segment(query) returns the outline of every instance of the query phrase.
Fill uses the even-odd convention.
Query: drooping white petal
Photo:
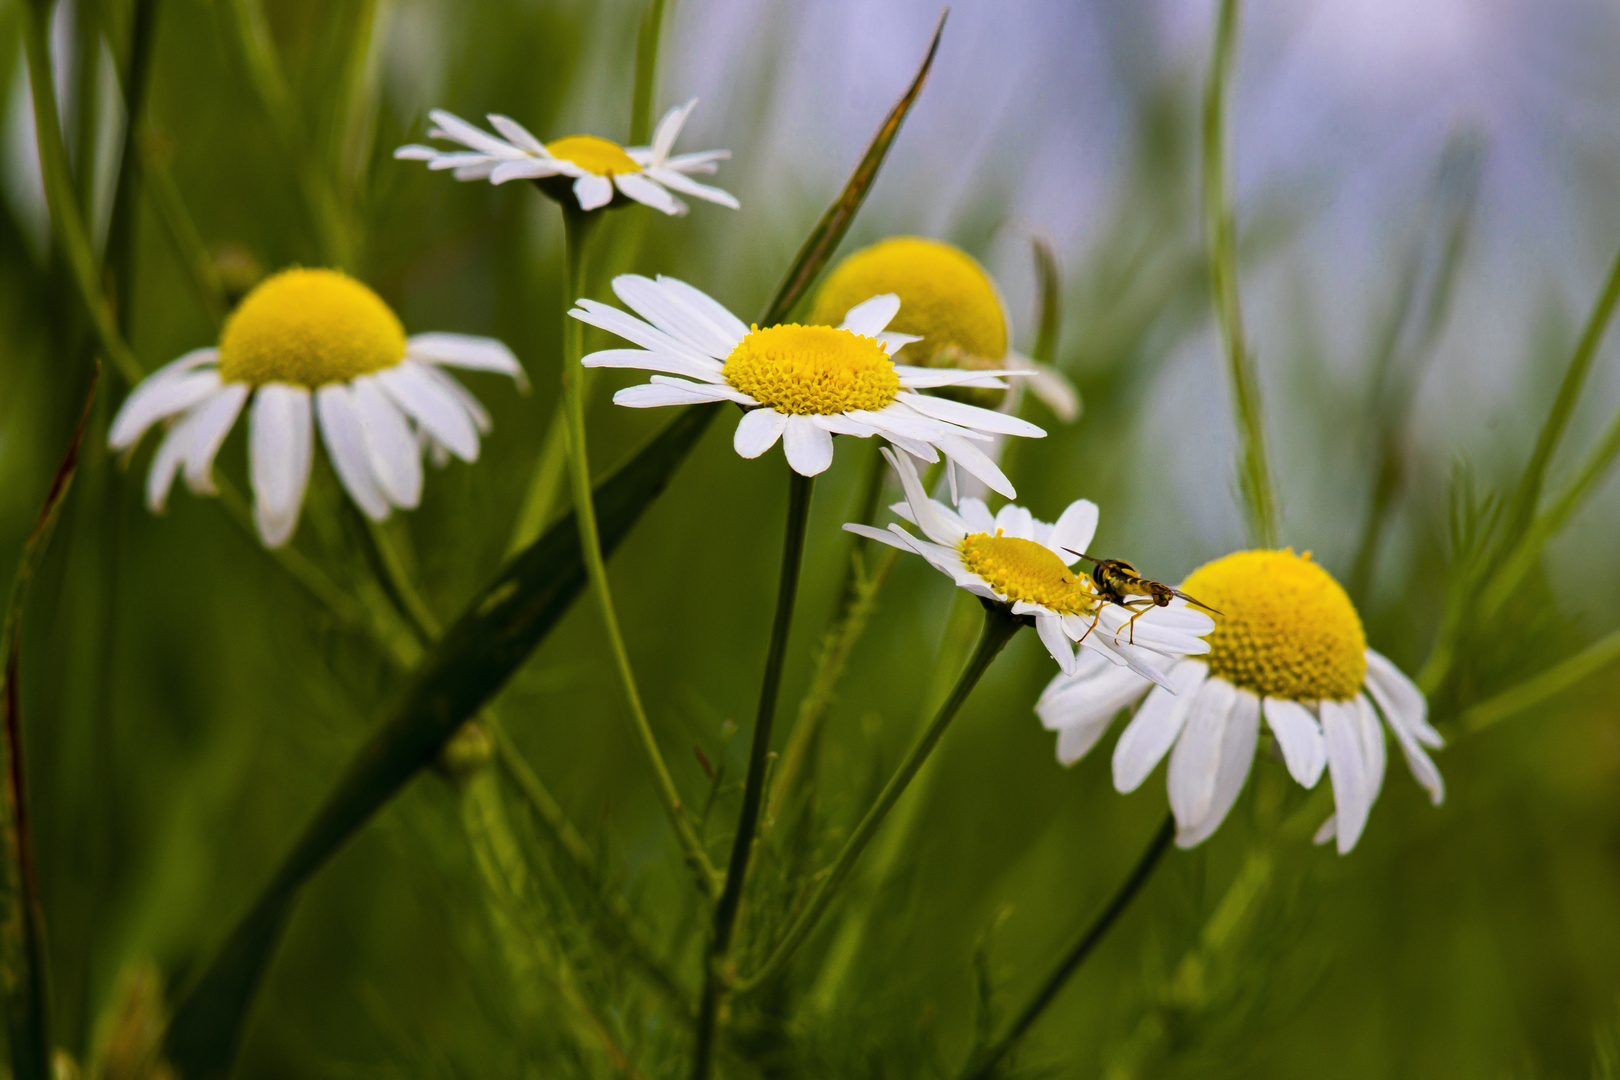
[[[1182,732],[1171,754],[1168,778],[1169,800],[1179,828],[1183,832],[1197,829],[1209,814],[1214,802],[1229,720],[1237,699],[1237,688],[1222,678],[1207,678],[1198,690]]]
[[[340,382],[321,386],[315,393],[315,408],[328,456],[343,486],[355,503],[373,521],[383,521],[390,515],[391,508],[375,474],[367,447],[359,413],[348,386]]]
[[[195,494],[210,495],[218,493],[212,478],[214,460],[249,397],[250,387],[244,383],[228,383],[209,399],[195,408],[186,418],[188,449],[185,456],[185,476],[188,488]]]
[[[681,215],[687,212],[687,206],[652,179],[639,173],[615,174],[613,184],[628,198],[669,215]]]
[[[696,291],[669,287],[672,279],[653,279],[634,274],[620,274],[613,279],[612,288],[616,295],[642,318],[664,333],[684,343],[707,358],[728,356],[740,339],[715,320],[707,307],[693,302],[689,294]],[[711,361],[711,369],[717,373],[722,366],[716,361]]]
[[[195,371],[187,369],[155,373],[144,380],[128,396],[115,417],[109,431],[108,447],[116,452],[133,447],[154,423],[182,413],[208,398],[222,386],[221,378],[216,370]]]
[[[953,526],[952,516],[947,516],[944,508],[928,497],[909,457],[896,455],[885,448],[881,452],[898,476],[916,524],[930,540],[943,545],[956,546],[967,534]]]
[[[477,399],[451,375],[441,368],[430,365],[418,365],[418,370],[425,375],[459,403],[471,420],[480,435],[487,435],[492,429],[492,420],[487,411]]]
[[[527,389],[528,381],[525,371],[510,348],[497,339],[449,332],[431,332],[412,335],[407,341],[406,355],[411,359],[438,365],[503,374],[512,378],[520,388]]]
[[[971,429],[1021,437],[1040,438],[1046,435],[1044,429],[1013,416],[941,397],[903,391],[898,395],[909,407],[926,416]]]
[[[1172,688],[1154,687],[1120,737],[1113,759],[1113,777],[1116,790],[1122,793],[1134,792],[1175,744],[1207,673],[1207,665],[1198,661],[1183,661],[1174,666],[1167,675]]]
[[[1366,680],[1366,689],[1372,696],[1394,735],[1413,776],[1428,793],[1434,806],[1443,802],[1445,792],[1444,781],[1437,767],[1418,740],[1416,732],[1408,726],[1408,721],[1377,680],[1370,677]]]
[[[1319,708],[1335,804],[1335,834],[1340,855],[1346,854],[1353,848],[1367,822],[1371,803],[1368,797],[1368,767],[1358,730],[1359,722],[1356,708],[1352,703],[1323,700]]]
[[[1072,674],[1076,665],[1075,647],[1064,633],[1061,616],[1043,614],[1036,617],[1036,628],[1041,641],[1065,674]]]
[[[1079,558],[1079,554],[1088,550],[1097,529],[1099,514],[1097,504],[1082,498],[1071,503],[1058,518],[1051,531],[1048,544],[1066,564],[1072,566]]]
[[[1252,767],[1258,738],[1260,708],[1259,699],[1253,692],[1239,688],[1225,726],[1220,747],[1220,759],[1210,804],[1201,820],[1196,825],[1179,830],[1175,841],[1180,848],[1191,848],[1207,839],[1222,823],[1234,804]]]
[[[1426,699],[1421,690],[1395,665],[1380,653],[1368,648],[1365,653],[1367,664],[1366,682],[1370,688],[1375,688],[1390,703],[1387,711],[1400,717],[1401,723],[1420,743],[1431,748],[1441,748],[1445,740],[1427,721],[1428,708]]]
[[[781,438],[789,419],[788,415],[769,408],[760,408],[745,413],[734,432],[734,449],[741,456],[748,459],[757,458],[770,449]]]
[[[1294,779],[1307,789],[1313,788],[1319,780],[1327,761],[1325,742],[1318,722],[1305,707],[1292,700],[1268,696],[1264,699],[1263,710],[1267,725],[1273,733],[1282,752],[1286,766]]]
[[[997,464],[979,448],[960,436],[948,435],[933,441],[939,450],[970,474],[990,488],[1009,499],[1016,498],[1016,490]]]
[[[167,499],[175,479],[191,445],[191,433],[182,422],[169,430],[159,445],[148,472],[145,487],[146,504],[151,513],[160,514],[166,510]]]
[[[875,296],[849,309],[840,328],[861,336],[874,337],[885,329],[899,311],[901,302],[897,294],[887,293]]]
[[[601,208],[613,200],[614,186],[610,178],[594,174],[587,174],[576,179],[572,189],[581,210],[589,211]]]
[[[377,372],[375,377],[389,397],[409,416],[439,443],[465,462],[476,462],[479,452],[479,439],[475,425],[457,399],[417,364],[406,362]]]
[[[1019,357],[1024,362],[1017,365],[1030,371],[1025,386],[1063,422],[1071,423],[1078,419],[1081,409],[1080,396],[1072,383],[1058,368]],[[1009,354],[1009,366],[1012,366],[1014,354]]]
[[[1380,793],[1387,766],[1387,753],[1383,728],[1371,703],[1365,694],[1358,694],[1353,703],[1355,708],[1358,734],[1362,744],[1364,759],[1367,763],[1366,794],[1369,809]]]
[[[815,476],[826,470],[831,464],[833,457],[832,435],[812,422],[808,417],[795,415],[789,417],[783,433],[783,446],[788,462],[795,471],[804,476]]]
[[[254,494],[254,516],[262,542],[269,548],[281,547],[292,537],[297,525],[313,462],[313,422],[310,391],[305,387],[279,383],[265,383],[254,392],[250,416],[249,441],[249,471]]]
[[[1067,767],[1078,761],[1096,745],[1106,731],[1108,724],[1105,722],[1101,724],[1068,726],[1059,730],[1056,753],[1059,763]]]
[[[692,197],[733,209],[740,209],[740,201],[730,193],[720,188],[691,180],[684,172],[665,166],[650,165],[646,170],[648,175],[659,183],[673,190]]]
[[[409,509],[417,507],[420,501],[423,482],[421,451],[404,415],[371,376],[360,376],[351,382],[351,399],[360,422],[371,471],[381,490],[394,505]]]

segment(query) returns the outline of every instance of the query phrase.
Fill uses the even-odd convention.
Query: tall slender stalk
[[[820,886],[757,971],[739,982],[737,993],[750,993],[778,974],[809,935],[876,832],[942,737],[944,732],[991,663],[1024,623],[1002,604],[985,603],[985,621],[976,648],[949,695],[927,727],[920,733],[830,867],[820,875]]]
[[[632,719],[654,775],[657,791],[694,875],[705,896],[712,896],[718,884],[717,874],[683,808],[679,792],[650,725],[620,631],[601,550],[587,454],[583,396],[583,323],[565,316],[562,379],[569,452],[569,473],[582,553],[591,588],[596,597]],[[584,293],[587,249],[600,216],[564,202],[566,302],[570,305]]]
[[[709,1073],[721,994],[728,977],[729,954],[763,800],[771,732],[779,695],[782,668],[797,594],[805,544],[814,479],[790,471],[789,507],[776,606],[750,749],[742,801],[723,888],[715,907],[706,963],[692,1075],[695,1080],[705,1080]]]
[[[1259,380],[1245,336],[1238,282],[1235,216],[1229,194],[1225,126],[1225,100],[1236,48],[1239,13],[1238,0],[1221,0],[1214,51],[1203,107],[1202,184],[1204,224],[1214,302],[1224,340],[1241,447],[1240,478],[1251,533],[1259,546],[1276,547],[1279,541],[1278,513],[1273,478],[1267,456]]]
[[[1174,816],[1168,814],[1140,857],[1132,872],[1097,918],[1075,939],[1001,1038],[974,1059],[962,1074],[963,1080],[986,1080],[1050,1004],[1134,899],[1169,846],[1175,834]]]

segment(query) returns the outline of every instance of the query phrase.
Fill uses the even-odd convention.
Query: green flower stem
[[[53,232],[66,257],[75,284],[105,356],[126,382],[133,386],[144,377],[144,371],[117,329],[114,316],[100,288],[100,270],[75,191],[61,128],[46,26],[47,6],[25,1],[19,5],[42,173]]]
[[[1267,456],[1259,380],[1245,335],[1238,283],[1235,217],[1229,196],[1225,136],[1225,99],[1236,49],[1239,14],[1238,0],[1222,0],[1212,61],[1203,108],[1202,179],[1203,211],[1212,291],[1226,350],[1241,447],[1240,478],[1251,530],[1257,545],[1274,549],[1279,543],[1278,514],[1273,479]]]
[[[1166,815],[1132,872],[1097,918],[1075,939],[1004,1034],[972,1062],[962,1073],[963,1080],[986,1080],[1050,1004],[1137,895],[1170,845],[1175,833],[1174,816]]]
[[[568,460],[568,433],[567,404],[565,400],[557,402],[547,426],[543,444],[535,466],[508,545],[507,556],[512,557],[529,546],[540,536],[553,512]],[[587,370],[580,374],[581,396],[587,400],[591,373]]]
[[[832,865],[822,873],[820,885],[759,970],[737,983],[737,993],[748,993],[762,986],[778,973],[807,938],[878,829],[941,738],[982,675],[1024,623],[1002,604],[985,604],[985,621],[976,647],[951,692],[927,727],[923,730],[845,844]]]
[[[704,985],[699,1008],[697,1038],[692,1075],[695,1080],[705,1080],[709,1073],[721,995],[728,978],[729,954],[763,801],[772,728],[779,695],[782,668],[795,605],[807,531],[814,479],[790,470],[789,506],[775,613],[750,748],[741,806],[722,891],[716,903],[705,967]]]
[[[635,727],[654,774],[656,789],[698,884],[706,897],[715,895],[719,877],[685,812],[677,788],[659,747],[644,708],[618,624],[600,545],[587,453],[583,398],[583,323],[565,315],[562,380],[567,423],[571,488],[586,572],[597,601]],[[584,293],[587,247],[600,215],[564,203],[566,302],[570,305]]]
[[[366,519],[365,524],[367,536],[380,571],[381,582],[391,600],[406,618],[423,646],[428,646],[442,635],[442,626],[415,586],[393,541],[386,528],[379,523]]]

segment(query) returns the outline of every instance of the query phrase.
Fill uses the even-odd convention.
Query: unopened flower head
[[[465,149],[448,151],[422,145],[405,145],[394,151],[396,159],[425,161],[432,170],[450,170],[457,180],[488,180],[495,184],[521,179],[535,180],[553,199],[572,201],[585,211],[637,202],[669,214],[684,214],[688,207],[673,192],[736,209],[739,202],[726,191],[691,179],[692,175],[712,174],[731,153],[725,149],[673,156],[673,144],[696,103],[696,98],[667,112],[656,127],[651,146],[625,147],[595,135],[571,135],[544,143],[511,118],[493,113],[486,118],[500,135],[491,134],[444,110],[431,110],[429,137],[457,143]]]
[[[387,519],[393,507],[415,508],[422,494],[424,449],[442,463],[450,454],[469,462],[477,459],[481,434],[490,430],[488,413],[442,366],[507,374],[523,386],[525,375],[510,350],[496,340],[449,333],[406,334],[398,318],[369,287],[333,269],[290,269],[271,276],[252,290],[227,320],[218,347],[195,349],[148,376],[131,393],[113,421],[108,440],[112,450],[132,449],[155,423],[170,422],[147,477],[147,501],[153,512],[162,512],[177,474],[195,494],[213,494],[212,463],[243,408],[250,402],[249,459],[256,523],[262,541],[271,548],[285,544],[296,529],[313,461],[313,434],[317,421],[334,470],[354,502],[373,520]]]
[[[1328,771],[1337,810],[1318,834],[1318,843],[1335,837],[1341,854],[1354,848],[1382,785],[1386,762],[1384,724],[1393,734],[1414,776],[1438,805],[1445,793],[1442,778],[1425,749],[1443,745],[1440,735],[1428,722],[1425,696],[1389,660],[1367,647],[1359,615],[1339,584],[1307,555],[1261,549],[1227,555],[1193,572],[1182,588],[1225,613],[1211,636],[1208,657],[1169,664],[1164,675],[1174,695],[1132,674],[1094,663],[1052,681],[1035,708],[1046,727],[1059,731],[1058,758],[1067,765],[1081,758],[1099,739],[1119,710],[1140,704],[1114,749],[1113,776],[1118,791],[1134,791],[1169,752],[1168,796],[1178,824],[1177,844],[1194,847],[1214,832],[1233,805],[1250,771],[1263,717],[1293,778],[1309,789]]]
[[[1054,368],[1038,364],[1010,348],[1009,322],[1000,292],[985,269],[965,251],[938,240],[896,235],[847,256],[828,275],[817,295],[811,321],[834,324],[850,306],[872,295],[895,293],[902,305],[892,328],[920,338],[896,354],[896,359],[916,366],[998,371],[1011,367],[1031,370],[1028,387],[1065,422],[1078,416],[1079,398],[1070,381]],[[947,387],[939,391],[945,396],[991,408],[1003,405],[1005,391],[979,387]]]
[[[963,498],[956,509],[928,497],[910,459],[886,453],[901,481],[907,499],[891,509],[923,532],[921,539],[896,523],[883,530],[851,522],[844,529],[921,556],[960,586],[980,597],[1009,605],[1012,614],[1031,618],[1044,645],[1065,673],[1081,669],[1076,645],[1143,678],[1163,682],[1162,663],[1210,649],[1203,639],[1214,627],[1209,617],[1177,598],[1167,607],[1148,609],[1127,628],[1132,612],[1100,601],[1095,583],[1085,574],[1071,569],[1094,537],[1099,509],[1087,499],[1073,501],[1053,524],[1039,521],[1025,508],[1009,503],[993,516],[979,498]]]
[[[986,409],[918,393],[919,389],[953,385],[1005,387],[1004,373],[928,369],[893,363],[893,352],[917,338],[886,330],[901,304],[893,295],[873,297],[849,309],[839,326],[748,326],[705,293],[674,278],[621,275],[613,280],[613,290],[641,319],[604,303],[582,298],[570,315],[639,345],[640,349],[610,349],[584,356],[585,366],[636,368],[656,372],[649,383],[619,390],[613,401],[627,407],[650,407],[730,400],[748,409],[735,431],[734,448],[746,459],[761,456],[781,439],[789,464],[803,476],[821,474],[833,460],[833,435],[880,436],[920,459],[937,462],[940,453],[984,483],[1012,497],[1011,483],[980,446],[999,434],[1039,437],[1046,433],[1031,423]]]

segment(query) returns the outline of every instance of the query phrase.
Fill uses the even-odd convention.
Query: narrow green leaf
[[[1039,300],[1037,335],[1030,357],[1038,363],[1049,365],[1055,364],[1061,327],[1062,305],[1062,285],[1060,265],[1050,243],[1042,237],[1036,237],[1032,244],[1037,277]]]
[[[630,145],[643,145],[649,142],[657,92],[657,69],[663,23],[665,19],[666,0],[649,0],[638,35],[633,91],[632,112],[629,141]]]
[[[221,1077],[228,1072],[246,1016],[300,888],[350,836],[436,755],[450,735],[492,698],[560,619],[586,583],[576,523],[571,513],[514,558],[453,624],[383,711],[375,733],[359,750],[260,896],[180,1001],[164,1044],[169,1060],[187,1080]],[[762,326],[780,322],[815,281],[858,210],[923,83],[938,47],[943,14],[920,69],[904,96],[891,110],[846,184],[803,245],[783,285],[759,320]],[[716,404],[690,407],[594,491],[604,556],[612,552],[663,488],[723,406]]]
[[[77,467],[80,450],[99,381],[99,364],[92,376],[83,411],[32,530],[25,543],[13,581],[4,627],[0,631],[0,655],[5,661],[0,677],[0,716],[5,734],[0,743],[0,775],[4,776],[4,796],[0,800],[0,985],[8,1031],[12,1074],[18,1080],[50,1080],[52,1072],[43,918],[35,875],[25,782],[26,776],[18,678],[23,616],[29,585],[44,556]]]

